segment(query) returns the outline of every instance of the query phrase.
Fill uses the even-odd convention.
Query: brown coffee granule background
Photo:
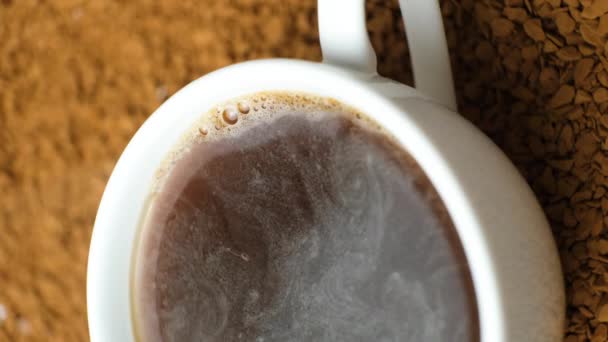
[[[112,167],[134,131],[157,106],[179,88],[207,72],[235,62],[264,57],[287,57],[320,60],[314,0],[150,1],[0,0],[0,341],[87,341],[85,282],[87,250],[97,205]],[[531,184],[549,218],[561,252],[567,290],[568,311],[565,342],[608,341],[608,4],[607,0],[441,0],[462,114],[485,131],[510,157]],[[369,26],[383,75],[412,84],[400,15],[395,1],[369,0],[368,5]]]

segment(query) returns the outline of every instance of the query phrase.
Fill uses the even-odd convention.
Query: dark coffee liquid
[[[469,271],[449,217],[431,185],[414,161],[387,136],[369,128],[370,124],[350,113],[326,112],[309,113],[294,112],[293,108],[281,114],[258,121],[238,133],[217,139],[194,142],[172,168],[152,203],[141,237],[134,283],[135,326],[142,342],[233,341],[478,341],[478,320]]]

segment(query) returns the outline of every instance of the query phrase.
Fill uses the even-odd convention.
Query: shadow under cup
[[[410,155],[400,147],[390,135],[366,115],[335,100],[301,93],[266,92],[235,99],[214,108],[195,125],[170,157],[159,181],[154,187],[140,232],[134,257],[131,292],[135,330],[139,341],[446,341],[479,341],[479,320],[470,271],[456,231],[444,205],[427,177]]]

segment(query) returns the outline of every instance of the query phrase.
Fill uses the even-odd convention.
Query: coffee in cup
[[[196,122],[162,168],[150,197],[135,251],[131,289],[134,325],[139,341],[152,342],[223,341],[479,341],[479,332],[476,302],[466,258],[447,210],[423,170],[389,133],[363,113],[335,100],[303,93],[263,92],[235,99],[219,105]]]

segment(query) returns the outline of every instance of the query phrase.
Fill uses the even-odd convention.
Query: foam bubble
[[[238,119],[238,111],[233,108],[227,108],[223,110],[222,116],[223,120],[227,123],[231,125],[233,125],[237,123]]]
[[[237,105],[237,107],[240,113],[244,114],[248,114],[250,110],[250,106],[245,102],[239,102]]]

